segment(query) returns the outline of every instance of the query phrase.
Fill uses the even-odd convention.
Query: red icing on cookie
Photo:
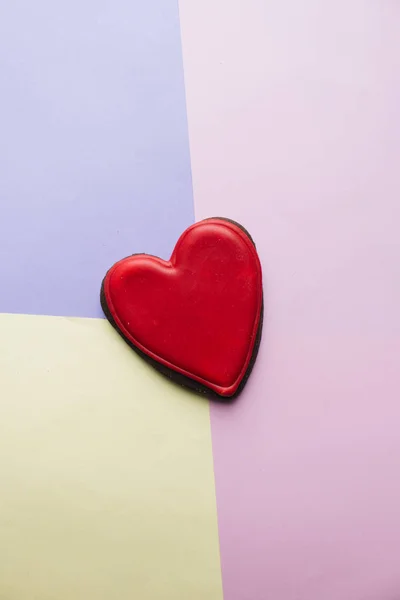
[[[225,397],[235,395],[251,363],[261,321],[263,296],[261,267],[255,247],[248,235],[236,224],[226,220],[214,218],[200,222],[188,228],[179,239],[169,261],[146,255],[135,255],[121,260],[110,269],[103,282],[103,298],[114,324],[127,341],[153,360],[174,372],[181,374]]]

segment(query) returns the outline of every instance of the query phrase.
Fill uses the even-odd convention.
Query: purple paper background
[[[177,0],[71,0],[60,2],[49,0],[16,0],[12,2],[0,2],[0,207],[0,312],[13,312],[92,317],[102,316],[98,298],[101,280],[109,266],[121,257],[137,252],[146,252],[168,257],[179,235],[193,220],[193,205]]]

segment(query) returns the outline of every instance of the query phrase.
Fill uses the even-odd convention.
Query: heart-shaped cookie
[[[212,218],[197,223],[187,229],[180,237],[169,261],[143,254],[134,255],[117,262],[107,273],[102,283],[101,302],[107,318],[133,349],[160,371],[182,384],[203,392],[210,391],[222,397],[233,397],[241,391],[250,373],[256,357],[261,336],[263,307],[262,276],[261,266],[254,243],[248,233],[235,222],[220,218]]]

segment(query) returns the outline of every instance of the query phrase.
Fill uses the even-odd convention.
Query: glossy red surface
[[[110,269],[104,281],[104,294],[109,311],[122,334],[142,352],[170,369],[197,381],[223,396],[231,396],[236,392],[250,364],[262,312],[262,272],[256,249],[246,233],[238,225],[222,219],[208,219],[192,226],[182,234],[169,261],[146,255],[135,255],[121,260]]]

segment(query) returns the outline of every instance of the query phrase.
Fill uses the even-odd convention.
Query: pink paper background
[[[266,301],[264,339],[256,369],[241,399],[234,406],[212,405],[212,423],[223,580],[225,600],[394,600],[400,597],[400,310],[400,221],[400,3],[393,1],[283,2],[260,0],[180,0],[181,19],[196,218],[223,214],[241,222],[256,239],[264,268]]]

